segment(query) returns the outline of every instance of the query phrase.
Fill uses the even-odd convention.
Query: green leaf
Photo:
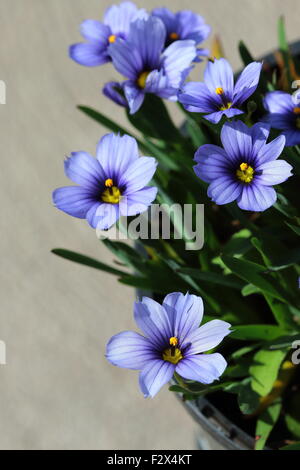
[[[300,442],[296,442],[296,443],[291,444],[283,447],[278,450],[291,450],[289,451],[296,450],[300,450]]]
[[[236,233],[235,233],[223,248],[222,250],[223,254],[232,256],[235,255],[242,255],[244,254],[251,249],[251,241],[250,243],[251,232],[247,229],[243,229]]]
[[[238,393],[238,404],[242,413],[247,415],[254,413],[257,409],[259,405],[259,395],[253,390],[251,386],[250,380],[251,379],[247,378],[240,382],[237,382],[226,388],[226,391],[232,393]]]
[[[176,140],[182,140],[182,139],[178,130],[173,123],[166,108],[162,99],[152,94],[147,94],[141,108],[134,114],[127,113],[127,117],[131,124],[143,134],[149,137],[160,139],[172,143]]]
[[[287,222],[285,222],[288,227],[295,233],[300,236],[300,227],[290,224]]]
[[[221,285],[239,290],[243,287],[243,283],[240,282],[233,277],[229,275],[225,275],[213,272],[206,272],[208,271],[203,272],[199,269],[191,268],[179,268],[178,272],[189,275],[193,278],[208,282],[214,284]]]
[[[273,297],[282,301],[288,303],[288,302],[280,292],[280,286],[277,285],[271,277],[266,275],[266,268],[256,263],[236,258],[232,258],[228,256],[223,255],[222,259],[224,263],[231,271],[244,280],[260,289],[262,293],[266,293]]]
[[[266,350],[262,349],[255,353],[253,359],[254,363],[249,370],[251,377],[251,384],[252,390],[259,394],[260,396],[264,397],[270,393],[273,387],[274,383],[277,378],[280,367],[283,360],[286,355],[286,351],[278,350]]]
[[[53,253],[61,257],[77,263],[97,269],[112,274],[119,276],[126,274],[126,273],[120,270],[111,267],[105,264],[90,257],[68,250],[64,249],[57,248],[52,250],[52,254]]]
[[[244,286],[241,292],[241,294],[245,297],[254,294],[260,293],[260,292],[259,288],[251,284],[246,284],[248,285]]]
[[[130,132],[101,113],[89,107],[80,105],[78,109],[91,118],[110,130],[116,133],[120,132],[122,134],[126,134],[130,135]]]
[[[254,59],[247,47],[243,41],[240,41],[238,45],[239,52],[242,60],[245,66],[246,66],[252,62],[254,61]]]
[[[278,401],[271,404],[259,417],[256,426],[256,435],[255,450],[263,450],[270,434],[275,425],[279,418],[282,406],[281,402]]]
[[[289,396],[285,417],[285,422],[287,426],[287,427],[295,439],[300,439],[300,411],[299,407],[300,399],[300,393],[299,391]]]
[[[284,335],[285,331],[280,327],[276,325],[268,325],[259,324],[255,325],[248,325],[234,326],[234,330],[231,334],[230,337],[234,339],[245,340],[251,340],[255,341],[266,340],[270,341],[278,338]]]
[[[286,36],[285,27],[285,21],[283,16],[281,16],[278,21],[278,32],[279,48],[283,55],[284,60],[286,77],[289,84],[292,82],[290,71],[289,60],[289,48]]]

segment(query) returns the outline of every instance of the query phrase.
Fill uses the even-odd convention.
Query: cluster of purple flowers
[[[124,2],[110,7],[105,13],[103,22],[88,19],[81,24],[81,32],[86,42],[70,46],[70,57],[84,66],[97,66],[111,61],[117,71],[126,78],[122,83],[111,81],[104,86],[103,93],[119,105],[128,107],[131,113],[137,112],[142,105],[146,93],[152,93],[162,98],[180,102],[187,111],[202,114],[207,121],[217,125],[222,119],[230,119],[243,114],[242,104],[257,90],[263,64],[253,61],[243,70],[235,83],[232,68],[226,59],[208,61],[204,74],[204,82],[185,82],[193,63],[208,55],[208,51],[198,47],[210,35],[210,28],[200,16],[190,11],[171,12],[168,8],[158,8],[149,13],[130,2]],[[134,313],[135,321],[144,334],[128,331],[113,336],[107,345],[106,358],[114,365],[140,371],[140,387],[144,395],[153,397],[176,373],[185,379],[210,384],[221,376],[227,365],[225,359],[218,353],[206,354],[219,344],[230,332],[230,324],[220,320],[213,320],[199,327],[203,316],[203,299],[194,295],[173,293],[166,296],[162,305],[147,297],[135,304]],[[210,144],[203,145],[196,151],[194,171],[199,178],[208,183],[208,195],[218,206],[236,201],[240,209],[258,212],[266,210],[275,203],[277,195],[273,186],[286,181],[291,175],[292,167],[284,160],[278,158],[286,145],[300,144],[300,105],[295,104],[292,95],[275,90],[264,97],[264,105],[268,113],[263,122],[259,122],[250,127],[240,120],[224,122],[220,135],[222,147]],[[69,215],[87,220],[92,228],[109,229],[122,215],[131,216],[143,213],[156,197],[157,188],[147,186],[156,171],[157,161],[151,157],[139,157],[136,139],[126,135],[106,134],[99,142],[95,158],[83,151],[75,152],[65,161],[65,173],[76,185],[56,189],[52,195],[55,206]],[[271,127],[284,131],[281,135],[267,143]]]
[[[209,37],[210,27],[206,25],[202,17],[190,11],[181,11],[177,13],[173,13],[166,8],[158,8],[149,14],[144,9],[139,10],[132,2],[124,2],[117,6],[112,6],[105,13],[103,23],[93,20],[85,20],[81,26],[81,32],[86,42],[70,46],[70,57],[84,66],[96,66],[111,61],[118,72],[127,79],[121,83],[113,81],[106,84],[103,89],[104,94],[120,105],[129,107],[131,113],[135,113],[140,107],[144,99],[145,93],[153,93],[160,97],[176,101],[179,88],[188,74],[193,61],[198,61],[201,55],[207,55],[209,51],[196,47]]]

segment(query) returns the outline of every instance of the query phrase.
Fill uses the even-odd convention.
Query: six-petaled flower
[[[243,71],[234,85],[234,77],[232,68],[226,59],[222,58],[212,62],[208,61],[204,74],[204,82],[188,82],[184,85],[179,93],[179,101],[184,105],[185,109],[191,112],[204,113],[204,118],[213,123],[218,123],[224,114],[229,119],[244,112],[239,108],[256,90],[259,80],[262,64],[257,62],[251,62]]]
[[[108,229],[117,221],[120,216],[132,216],[144,212],[156,197],[157,187],[146,187],[155,172],[157,163],[153,157],[139,157],[137,144],[135,139],[127,135],[121,136],[107,133],[100,141],[98,145],[96,159],[85,152],[74,152],[65,162],[65,174],[79,186],[69,186],[56,189],[53,194],[53,201],[57,208],[72,216],[80,218],[86,218],[91,227],[99,229]]]
[[[189,10],[182,10],[174,13],[167,8],[157,8],[152,11],[152,15],[159,17],[163,22],[166,28],[166,47],[176,40],[185,40],[187,39],[194,40],[197,46],[207,39],[211,31],[211,27],[205,23],[203,17]],[[197,56],[206,56],[210,53],[207,49],[197,48]]]
[[[175,372],[186,379],[197,381],[204,384],[209,384],[218,379],[223,373],[227,365],[223,356],[219,353],[203,354],[217,346],[230,332],[230,324],[221,320],[211,320],[200,327],[203,315],[203,303],[201,298],[197,296],[175,292],[166,296],[162,305],[150,298],[144,297],[141,302],[135,303],[134,310],[135,321],[145,336],[132,331],[126,331],[113,336],[107,346],[106,357],[114,365],[129,369],[140,370],[139,382],[141,390],[145,397],[153,397],[163,385],[170,381]]]
[[[126,38],[129,32],[131,22],[140,16],[145,16],[145,10],[139,10],[132,2],[126,1],[118,5],[114,5],[108,8],[105,14],[103,23],[95,20],[85,20],[80,27],[82,36],[85,38],[86,42],[72,45],[69,51],[70,57],[78,63],[85,66],[96,66],[101,65],[111,60],[108,50],[109,45],[117,40],[117,38]]]
[[[126,41],[119,39],[109,46],[108,50],[115,67],[127,80],[121,86],[123,90],[131,112],[134,113],[139,109],[143,102],[146,93],[152,93],[176,102],[178,90],[190,69],[190,65],[196,55],[196,50],[195,41],[191,40],[177,41],[173,43],[166,49],[164,49],[166,34],[166,30],[163,23],[158,17],[151,17],[138,19],[132,23],[129,34]],[[110,97],[114,99],[112,95]]]
[[[201,146],[195,153],[195,160],[197,164],[194,168],[196,175],[201,179],[209,183],[208,196],[218,205],[227,204],[236,200],[238,205],[242,209],[250,211],[264,211],[275,203],[277,197],[276,192],[272,186],[286,181],[291,175],[292,166],[284,160],[277,160],[285,145],[285,136],[280,136],[267,144],[270,128],[268,124],[258,123],[249,129],[241,120],[230,123],[225,123],[221,132],[221,140],[224,148],[209,144]]]

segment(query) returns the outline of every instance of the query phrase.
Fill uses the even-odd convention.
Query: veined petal
[[[224,371],[227,366],[227,362],[222,355],[218,353],[212,354],[204,354],[196,355],[191,357],[185,358],[178,363],[176,367],[176,372],[185,379],[197,381],[204,384],[209,384],[218,379],[222,375]]]
[[[146,82],[145,90],[146,92],[155,94],[163,98],[169,99],[173,97],[177,97],[177,89],[173,88],[174,87],[169,86],[169,82],[168,77],[164,74],[164,70],[162,69],[160,70],[153,70],[148,76]]]
[[[151,16],[146,19],[139,19],[133,22],[130,30],[129,41],[137,47],[143,64],[144,64],[144,70],[151,70],[159,68],[160,56],[164,46],[166,34],[166,31],[163,23],[158,17]]]
[[[81,34],[85,39],[103,46],[103,48],[108,47],[108,38],[111,33],[111,31],[109,27],[98,21],[90,19],[83,21],[80,27]]]
[[[243,112],[242,110],[232,107],[228,109],[226,109],[225,108],[224,113],[227,118],[231,118],[237,115],[244,114],[244,110]]]
[[[179,92],[178,99],[184,106],[193,106],[197,108],[197,112],[209,113],[214,112],[219,109],[217,104],[215,98],[210,91],[205,83],[197,82],[187,82],[183,87],[182,91]]]
[[[67,186],[56,189],[53,193],[53,203],[57,208],[74,217],[81,218],[85,218],[87,213],[91,207],[95,204],[95,197],[94,192],[90,189],[84,188],[80,186]]]
[[[222,58],[221,59],[217,59],[213,62],[208,62],[204,74],[204,80],[207,86],[213,94],[216,94],[216,98],[220,97],[216,93],[216,89],[222,88],[226,97],[227,101],[232,101],[233,91],[233,86],[234,82],[232,69],[229,63],[226,59]]]
[[[105,178],[104,172],[101,166],[98,161],[86,152],[81,151],[79,152],[73,152],[70,157],[65,160],[64,164],[65,172],[66,176],[76,183],[84,187],[92,189],[99,190]]]
[[[120,214],[124,216],[133,216],[144,212],[154,200],[157,194],[157,188],[153,187],[146,187],[129,195],[130,196],[125,196],[121,200],[119,204],[120,210]]]
[[[153,9],[152,14],[152,15],[161,19],[165,26],[167,31],[167,35],[173,32],[177,32],[177,21],[176,16],[172,11],[165,7],[160,7],[162,8],[157,8]]]
[[[168,78],[170,86],[177,89],[182,85],[182,81],[187,77],[185,72],[189,67],[196,56],[196,51],[195,42],[191,40],[185,40],[183,41],[176,41],[169,46],[162,54],[162,66]]]
[[[282,134],[275,139],[267,144],[261,147],[261,148],[257,155],[257,164],[259,165],[263,163],[276,160],[279,157],[283,150],[285,145],[285,138]]]
[[[296,105],[293,103],[292,96],[288,93],[281,91],[273,91],[267,93],[264,98],[264,105],[266,110],[271,113],[277,114],[284,114],[291,113],[293,109]]]
[[[92,228],[100,230],[106,230],[112,227],[116,222],[120,216],[119,212],[119,208],[118,204],[113,204],[98,202],[91,207],[86,216],[88,222]]]
[[[167,347],[169,343],[169,340],[173,335],[171,323],[166,311],[159,303],[148,297],[143,297],[141,302],[135,302],[134,307],[134,317],[137,325],[149,339],[153,345],[159,349],[162,347]]]
[[[252,143],[251,130],[241,121],[235,121],[233,122],[226,122],[222,128],[221,133],[221,140],[224,148],[229,158],[233,161],[237,161],[241,158],[245,159],[252,157]]]
[[[136,45],[131,43],[126,40],[118,39],[108,47],[108,52],[112,59],[114,65],[118,72],[127,78],[134,81],[138,78],[139,74],[143,71],[143,62],[139,51]]]
[[[106,357],[114,366],[136,370],[140,370],[150,361],[156,358],[157,356],[153,350],[151,344],[148,339],[137,333],[132,331],[125,331],[113,336],[109,341],[106,348]]]
[[[93,43],[78,43],[70,46],[69,53],[70,57],[75,61],[81,65],[87,66],[91,67],[101,65],[110,61],[110,58],[108,54],[106,49],[105,49],[100,45]]]
[[[184,339],[194,330],[199,327],[203,316],[203,302],[201,298],[197,296],[188,294],[185,295],[178,292],[167,294],[163,301],[163,306],[168,315],[172,330],[172,335],[179,339],[180,343],[184,342]]]
[[[253,154],[252,154],[254,158],[258,155],[260,151],[264,146],[269,136],[270,130],[270,125],[267,123],[262,122],[258,122],[252,126],[251,131],[253,150]]]
[[[186,357],[193,355],[208,351],[214,348],[231,332],[229,329],[231,326],[230,324],[221,320],[216,319],[208,322],[203,325],[190,333],[185,339],[183,347],[192,344],[188,349]]]
[[[125,172],[124,171],[119,180],[119,185],[125,187],[124,195],[128,196],[132,193],[137,191],[145,187],[149,182],[152,178],[156,170],[157,162],[155,158],[151,157],[140,157],[130,164]]]
[[[145,397],[154,397],[156,394],[166,383],[170,381],[174,373],[176,366],[170,362],[164,361],[161,359],[157,359],[148,362],[140,373],[139,380],[141,390]]]
[[[130,166],[133,163],[138,159],[138,148],[136,140],[132,137],[127,135],[122,136],[111,133],[102,137],[97,146],[97,159],[100,163],[105,173],[107,178],[115,179],[118,184],[121,176]]]
[[[106,25],[109,25],[113,34],[124,33],[128,33],[129,31],[131,22],[135,20],[139,16],[139,11],[134,3],[129,1],[125,1],[117,5],[113,5],[106,10],[104,17],[104,21]]]
[[[217,205],[221,205],[230,203],[237,199],[241,195],[242,191],[242,185],[239,181],[235,181],[231,175],[229,176],[223,176],[219,177],[210,183],[207,194]]]
[[[204,181],[211,182],[215,179],[222,176],[227,175],[229,167],[228,157],[224,149],[215,145],[207,144],[202,146],[196,151],[194,159],[198,164],[194,166],[194,170],[197,176]]]
[[[225,113],[224,111],[218,111],[213,113],[203,116],[203,117],[210,122],[212,122],[214,124],[218,124],[222,117]]]
[[[287,131],[283,132],[284,137],[285,135],[286,141],[286,146],[289,146],[300,145],[300,130],[289,130],[291,131]]]
[[[128,80],[130,81],[125,82],[124,85],[124,91],[130,110],[130,114],[133,114],[139,110],[143,102],[145,97],[145,93],[144,90],[140,89],[136,84],[134,81]]]
[[[243,190],[238,200],[237,201],[238,205],[241,209],[250,211],[261,212],[267,209],[273,205],[276,201],[277,196],[276,191],[272,187],[253,184],[243,185]]]
[[[279,184],[287,180],[292,174],[291,172],[293,168],[291,165],[284,160],[277,160],[273,161],[269,161],[261,165],[257,168],[257,172],[262,172],[262,174],[258,174],[255,178],[255,182],[264,185],[270,186],[274,185]]]
[[[189,10],[181,10],[176,14],[176,18],[178,23],[178,32],[181,39],[192,39],[198,44],[208,38],[211,31],[211,27],[205,23],[203,17]]]
[[[125,107],[127,107],[127,100],[120,94],[118,90],[122,91],[123,87],[123,85],[117,82],[112,81],[105,84],[102,90],[103,94],[110,99],[119,105]]]
[[[262,63],[252,62],[243,70],[238,79],[235,85],[234,90],[234,94],[233,101],[234,105],[240,105],[253,94],[256,89],[258,85],[259,80],[262,66]]]

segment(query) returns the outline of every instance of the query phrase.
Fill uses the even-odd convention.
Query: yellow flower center
[[[179,39],[179,35],[175,32],[173,32],[169,34],[169,38],[172,40],[176,40]]]
[[[148,76],[150,72],[148,71],[143,71],[139,76],[137,80],[137,84],[141,89],[145,88],[146,84],[146,81]]]
[[[294,113],[296,114],[300,114],[300,107],[295,107],[293,110]]]
[[[181,352],[180,349],[173,347],[166,349],[163,352],[163,360],[169,362],[173,364],[177,364],[183,357]]]
[[[121,198],[121,193],[118,187],[114,186],[110,186],[110,181],[113,181],[111,180],[106,180],[105,184],[107,187],[108,188],[104,190],[101,196],[102,201],[106,203],[116,204],[119,203],[119,202]],[[107,182],[109,182],[109,185],[107,185]]]
[[[108,39],[109,43],[114,43],[116,41],[117,37],[117,36],[113,34],[109,36]]]
[[[232,104],[232,102],[227,102],[227,103],[221,106],[220,109],[222,111],[224,111],[231,108]]]
[[[224,94],[224,91],[222,87],[217,87],[215,90],[216,94],[220,95]]]
[[[253,168],[246,163],[241,163],[238,170],[236,171],[236,175],[240,181],[244,182],[245,183],[250,183],[253,179],[254,175],[254,171]]]

